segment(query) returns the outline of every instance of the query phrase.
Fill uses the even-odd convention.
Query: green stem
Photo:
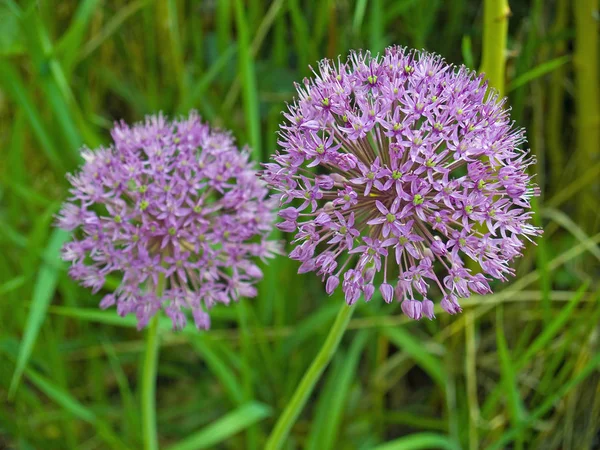
[[[252,53],[250,39],[250,31],[246,17],[244,3],[240,0],[234,0],[235,14],[238,36],[238,43],[239,69],[241,76],[243,91],[243,104],[247,128],[249,131],[249,143],[252,149],[252,155],[254,161],[261,161],[261,142],[260,103],[257,94],[258,91],[254,61],[254,56]]]
[[[250,340],[251,331],[248,322],[248,313],[246,309],[246,304],[241,300],[236,306],[241,335],[241,341],[240,346],[242,363],[244,367],[252,367],[250,353],[252,350]],[[254,398],[254,393],[252,375],[250,370],[244,370],[242,383],[245,402],[251,402]],[[247,449],[252,450],[258,448],[258,428],[255,426],[249,426],[247,430]]]
[[[504,94],[505,76],[506,47],[508,27],[508,18],[510,14],[510,9],[508,4],[508,0],[484,0],[483,46],[482,53],[482,61],[480,72],[485,73],[486,77],[489,81],[490,85],[496,89],[502,97]]]
[[[559,182],[564,172],[564,153],[565,144],[563,123],[564,125],[564,118],[565,80],[567,77],[567,68],[563,65],[552,72],[548,95],[547,136],[547,144],[550,162],[548,166],[551,170],[552,185],[559,186]],[[553,26],[550,34],[557,34],[563,32],[568,26],[568,17],[569,5],[567,0],[558,0],[556,4],[556,12]],[[553,57],[557,57],[564,56],[567,52],[567,39],[561,39],[554,45],[553,52]]]
[[[577,119],[576,123],[577,135],[577,148],[576,159],[578,163],[579,174],[582,174],[597,161],[597,153],[600,145],[600,82],[598,54],[598,21],[594,14],[598,11],[599,0],[578,0],[572,2],[575,22],[575,46],[574,63],[576,83],[576,99]],[[598,184],[596,181],[580,194],[578,204],[580,224],[586,229],[594,224],[593,214],[589,213],[595,208],[598,192]]]
[[[158,364],[159,346],[158,325],[159,323],[157,314],[151,320],[146,333],[146,340],[142,370],[141,387],[141,408],[142,420],[143,446],[144,450],[158,450],[158,436],[156,422],[156,377]],[[156,290],[157,296],[161,296],[164,290],[165,284],[164,275],[161,273]]]
[[[355,308],[347,305],[343,304],[329,333],[325,342],[314,360],[305,374],[287,406],[277,422],[267,441],[265,448],[267,450],[276,450],[280,449],[301,412],[313,390],[315,385],[320,378],[323,372],[331,360],[337,349]]]

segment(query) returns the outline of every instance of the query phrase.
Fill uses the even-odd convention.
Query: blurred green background
[[[138,379],[144,339],[130,320],[96,308],[102,293],[94,296],[70,280],[58,254],[66,235],[52,228],[53,216],[68,193],[65,173],[78,167],[80,147],[109,144],[109,130],[115,120],[137,121],[157,110],[173,116],[196,108],[211,125],[232,129],[240,144],[249,143],[264,162],[275,149],[282,108],[293,97],[293,82],[311,74],[308,66],[323,57],[335,58],[356,47],[378,52],[391,43],[426,49],[476,69],[481,66],[484,30],[488,29],[485,48],[500,49],[500,72],[491,81],[508,95],[514,121],[527,129],[530,147],[537,158],[537,180],[543,191],[535,206],[537,222],[546,232],[517,264],[517,277],[509,284],[495,286],[495,294],[466,300],[462,316],[439,314],[436,321],[407,322],[397,305],[385,305],[380,298],[358,306],[340,347],[288,439],[288,449],[585,449],[600,448],[599,262],[600,258],[600,130],[598,0],[512,0],[511,15],[487,16],[479,0],[302,0],[124,1],[112,0],[0,1],[0,449],[141,449]],[[213,310],[211,331],[171,333],[168,320],[163,326],[157,392],[157,414],[161,448],[173,450],[208,448],[259,449],[323,341],[343,300],[339,294],[328,298],[315,274],[295,275],[298,264],[282,256],[266,267],[258,298]],[[508,38],[494,31],[508,22]],[[489,8],[504,7],[501,0],[487,0]]]

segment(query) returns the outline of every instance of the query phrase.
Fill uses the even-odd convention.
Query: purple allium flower
[[[119,315],[135,313],[141,329],[160,308],[172,319],[175,328],[182,328],[186,323],[185,309],[190,309],[197,327],[205,329],[211,325],[207,311],[214,305],[256,295],[255,282],[262,277],[261,271],[252,261],[252,257],[268,258],[278,251],[277,244],[267,239],[272,227],[274,202],[266,199],[268,189],[257,177],[247,151],[239,151],[229,133],[210,129],[193,111],[188,118],[170,122],[161,115],[148,117],[145,122],[131,127],[122,122],[112,130],[113,146],[95,151],[83,150],[85,162],[79,174],[67,176],[72,185],[71,196],[58,216],[58,226],[73,233],[73,240],[63,248],[63,259],[71,262],[70,275],[95,292],[101,289],[108,274],[113,272],[123,277],[115,292],[104,297],[100,306],[106,308],[116,303]]]
[[[437,290],[442,309],[453,314],[461,311],[458,298],[491,292],[488,282],[493,278],[504,280],[515,272],[507,264],[523,250],[522,238],[530,239],[542,232],[531,224],[530,198],[540,194],[526,170],[535,160],[518,147],[525,142],[524,130],[515,128],[501,98],[474,72],[447,64],[441,57],[424,52],[407,51],[400,47],[388,47],[383,57],[354,51],[346,62],[321,61],[313,78],[296,85],[298,96],[285,115],[279,142],[282,148],[265,167],[263,177],[275,191],[285,209],[279,214],[285,221],[278,225],[283,231],[296,232],[291,258],[301,261],[300,272],[315,271],[326,281],[326,291],[330,294],[341,284],[349,305],[363,295],[368,302],[377,283],[384,301],[401,300],[403,313],[412,318],[434,317],[431,287]],[[473,271],[469,259],[481,268]]]

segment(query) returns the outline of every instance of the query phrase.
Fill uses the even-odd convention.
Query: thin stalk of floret
[[[338,270],[335,274],[336,277],[340,277],[339,276],[346,268],[350,262],[354,259],[354,255],[349,255],[349,256],[343,264]]]
[[[383,263],[384,268],[383,281],[385,283],[387,283],[387,276],[388,260],[388,256],[390,255],[385,255],[384,260],[384,265]]]
[[[370,166],[377,157],[376,151],[369,141],[365,138],[360,138],[356,140],[356,141],[364,153],[366,159],[362,161],[364,161],[366,165]]]
[[[416,221],[417,225],[420,229],[423,234],[422,234],[417,231],[417,234],[433,244],[434,240],[435,240],[433,236],[431,235],[427,229],[420,221]],[[436,258],[444,267],[448,272],[450,270],[448,266],[445,262],[437,253],[433,252],[432,252]],[[450,259],[448,261],[451,263]]]
[[[358,141],[352,141],[345,138],[338,128],[333,129],[334,142],[341,145],[340,150],[345,153],[355,155],[366,164],[368,160],[362,158],[367,155],[362,155],[362,149],[359,144],[354,143]]]

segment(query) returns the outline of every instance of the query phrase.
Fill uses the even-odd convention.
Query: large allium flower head
[[[130,127],[122,122],[112,130],[113,146],[95,151],[83,150],[85,162],[80,172],[67,178],[72,183],[71,195],[58,217],[58,226],[73,233],[73,240],[63,248],[63,258],[71,262],[70,275],[95,292],[99,291],[110,273],[123,277],[120,286],[102,300],[101,307],[105,308],[116,303],[119,314],[135,313],[141,329],[160,308],[171,318],[175,329],[186,325],[184,310],[190,309],[197,327],[207,329],[210,324],[208,310],[216,303],[227,303],[242,297],[256,296],[254,284],[263,274],[251,259],[271,257],[278,247],[267,239],[274,218],[272,201],[266,199],[268,191],[264,183],[257,178],[247,150],[239,151],[229,133],[210,129],[193,111],[189,117],[170,122],[161,115],[148,117],[145,122]]]
[[[298,97],[284,114],[279,143],[282,149],[265,168],[262,176],[276,192],[282,206],[280,229],[296,233],[291,257],[301,262],[299,272],[315,271],[326,283],[326,290],[330,295],[340,284],[350,305],[363,296],[368,302],[377,287],[386,302],[401,301],[403,313],[414,319],[434,317],[432,297],[441,298],[441,308],[452,314],[462,311],[457,299],[490,292],[490,278],[505,280],[513,272],[508,262],[522,253],[523,241],[541,233],[531,225],[530,198],[540,194],[526,170],[535,161],[519,146],[525,142],[524,130],[514,128],[503,102],[474,72],[445,63],[439,56],[390,46],[382,57],[365,52],[352,52],[346,62],[321,61],[312,78],[297,86]],[[473,260],[480,268],[475,272],[466,260]]]

